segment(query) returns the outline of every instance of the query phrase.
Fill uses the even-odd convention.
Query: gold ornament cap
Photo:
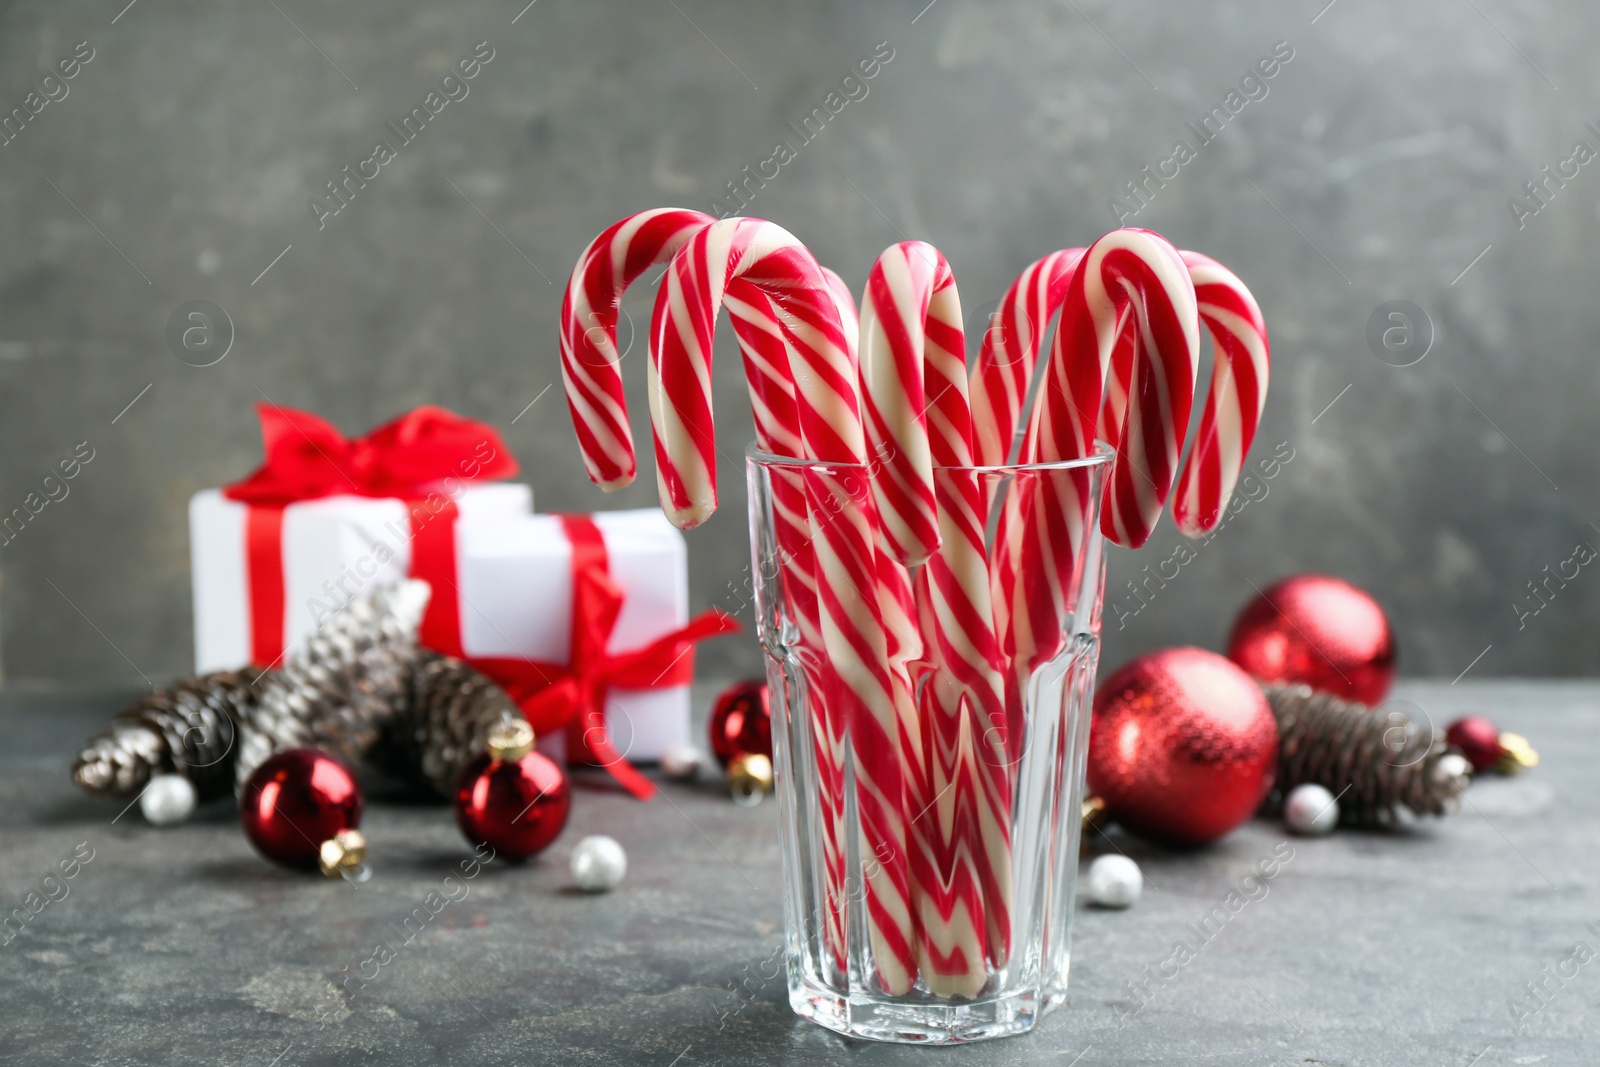
[[[519,760],[533,750],[536,737],[531,726],[525,719],[517,718],[503,721],[491,728],[487,738],[487,747],[492,758],[499,761],[512,761]]]
[[[320,870],[327,877],[341,876],[354,871],[363,864],[367,847],[365,839],[358,829],[346,829],[338,832],[333,838],[321,843],[318,857]]]
[[[745,753],[734,758],[729,765],[727,779],[731,794],[736,803],[748,806],[759,804],[763,796],[772,790],[774,782],[774,772],[770,757],[757,753]]]
[[[1539,761],[1539,755],[1531,746],[1525,737],[1514,733],[1505,732],[1498,735],[1498,740],[1502,751],[1494,766],[1496,771],[1505,775],[1513,775],[1537,765]]]

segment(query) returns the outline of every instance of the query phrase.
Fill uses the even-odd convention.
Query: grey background
[[[1600,15],[1589,4],[1487,0],[1255,2],[897,3],[584,3],[519,0],[316,4],[119,0],[7,4],[0,16],[0,110],[8,112],[81,39],[97,56],[0,156],[0,511],[15,507],[81,441],[96,458],[0,555],[4,666],[9,678],[155,682],[192,662],[185,502],[194,491],[242,477],[260,460],[252,406],[260,398],[316,410],[352,434],[427,401],[496,423],[521,458],[541,510],[650,505],[655,495],[647,456],[637,485],[607,500],[584,479],[558,384],[555,333],[560,286],[583,244],[622,214],[663,203],[703,208],[744,165],[755,163],[883,40],[895,58],[751,204],[750,212],[783,223],[858,288],[875,254],[900,238],[927,238],[947,252],[975,320],[1029,260],[1112,227],[1110,201],[1282,39],[1296,56],[1135,220],[1228,263],[1255,288],[1273,330],[1275,373],[1256,456],[1288,441],[1296,457],[1151,604],[1119,630],[1114,609],[1138,568],[1169,556],[1178,538],[1168,521],[1141,553],[1113,552],[1108,596],[1107,661],[1180,641],[1219,647],[1250,588],[1302,569],[1336,572],[1374,591],[1394,616],[1405,673],[1452,677],[1472,663],[1480,674],[1578,674],[1592,669],[1600,579],[1585,571],[1520,628],[1514,604],[1582,539],[1600,539],[1592,442],[1600,310],[1591,296],[1600,178],[1589,165],[1518,231],[1507,200],[1581,138],[1598,147]],[[320,233],[307,203],[483,39],[496,53],[472,86]],[[723,467],[723,513],[690,537],[694,606],[735,606],[747,558],[741,470]],[[182,364],[163,341],[168,314],[191,298],[224,306],[238,333],[227,359],[206,369]],[[1400,369],[1375,359],[1364,338],[1373,309],[1394,298],[1417,302],[1437,332],[1422,362]],[[724,358],[719,397],[723,451],[736,456],[750,429],[740,381]],[[746,639],[706,650],[707,673],[755,669],[755,645]],[[641,341],[628,356],[636,435],[645,436]],[[650,300],[641,288],[626,306],[643,323]]]

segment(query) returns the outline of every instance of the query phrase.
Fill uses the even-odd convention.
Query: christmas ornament
[[[671,779],[683,781],[692,781],[697,777],[702,760],[701,752],[691,744],[679,744],[667,749],[660,758],[660,767],[664,774]]]
[[[384,725],[407,703],[418,627],[430,593],[425,582],[409,580],[356,599],[330,617],[284,665],[263,679],[258,700],[243,708],[236,777],[241,784],[273,753],[301,747],[319,748],[355,764],[379,743]]]
[[[774,781],[772,764],[768,756],[756,753],[745,753],[734,758],[728,768],[728,782],[731,795],[735,802],[745,806],[754,806],[759,804],[766,793],[772,790]]]
[[[573,879],[580,889],[595,893],[609,891],[617,886],[626,874],[627,862],[625,851],[616,839],[603,835],[590,835],[580,840],[571,855],[570,868]]]
[[[499,685],[464,661],[419,648],[411,663],[408,693],[397,712],[385,726],[380,741],[371,754],[373,761],[389,772],[418,782],[425,791],[452,798],[464,767],[478,754],[488,750],[491,731],[524,720],[520,711]]]
[[[1319,575],[1298,575],[1279,582],[1252,600],[1239,615],[1229,640],[1228,657],[1250,674],[1266,682],[1301,682],[1347,700],[1374,705],[1384,700],[1394,677],[1396,650],[1389,622],[1380,606],[1368,593],[1338,578]]]
[[[1452,722],[1447,729],[1446,741],[1460,750],[1475,772],[1482,772],[1493,767],[1502,754],[1499,730],[1487,719],[1480,716],[1467,716]]]
[[[1471,765],[1462,755],[1448,750],[1444,738],[1419,728],[1400,711],[1379,712],[1299,684],[1263,686],[1277,723],[1281,741],[1277,777],[1278,791],[1286,793],[1302,783],[1315,782],[1339,798],[1340,821],[1348,825],[1374,825],[1396,821],[1402,810],[1418,815],[1441,815],[1454,811],[1470,779]]]
[[[1176,648],[1155,652],[1131,661],[1103,682],[1096,693],[1088,756],[1087,779],[1089,793],[1104,800],[1108,816],[1136,834],[1176,844],[1201,844],[1220,838],[1250,817],[1270,788],[1278,755],[1278,734],[1271,711],[1255,682],[1227,659],[1198,648]]]
[[[197,805],[197,795],[195,787],[187,777],[179,774],[162,774],[152,778],[139,797],[141,814],[153,825],[162,827],[180,824],[192,815]]]
[[[767,687],[764,681],[750,680],[737,683],[724,690],[715,701],[709,722],[710,741],[712,752],[723,767],[728,768],[741,755],[752,753],[770,758],[772,754],[771,721]]]
[[[1338,800],[1326,788],[1313,782],[1306,782],[1296,786],[1289,792],[1284,804],[1284,819],[1290,830],[1303,836],[1321,836],[1332,832],[1339,822]]]
[[[326,875],[353,873],[365,858],[365,840],[358,830],[363,808],[363,796],[350,770],[333,755],[300,747],[279,753],[265,760],[247,780],[240,797],[240,815],[245,834],[262,855],[283,866],[320,870]]]
[[[488,750],[470,761],[462,771],[456,788],[455,807],[458,826],[471,844],[486,843],[500,853],[519,860],[536,854],[546,847],[563,831],[570,809],[570,785],[560,766],[533,750],[534,734],[527,722],[520,718],[495,726],[488,734]]]
[[[1540,757],[1523,736],[1507,732],[1501,734],[1499,738],[1502,754],[1495,764],[1496,771],[1505,775],[1513,775],[1537,765]]]
[[[1092,902],[1102,907],[1120,909],[1131,907],[1141,896],[1143,883],[1142,872],[1134,860],[1119,854],[1108,854],[1096,858],[1090,865],[1086,880],[1088,894]]]
[[[1446,741],[1459,750],[1477,773],[1492,769],[1504,774],[1515,774],[1538,763],[1538,755],[1521,735],[1500,732],[1492,722],[1482,716],[1467,716],[1452,722],[1447,729]]]
[[[250,667],[187,678],[147,696],[137,704],[118,713],[110,725],[92,738],[78,755],[72,771],[74,783],[92,795],[125,798],[136,796],[156,776],[171,773],[189,779],[200,800],[228,794],[234,784],[235,730],[243,709],[255,701],[260,672]]]

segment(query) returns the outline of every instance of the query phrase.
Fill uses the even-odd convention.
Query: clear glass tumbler
[[[1090,708],[1097,664],[1104,571],[1099,509],[1109,452],[1069,463],[934,470],[944,546],[931,560],[909,568],[877,563],[877,588],[829,589],[823,555],[874,515],[868,468],[771,457],[752,448],[746,459],[758,622],[769,682],[784,866],[787,971],[791,1006],[801,1016],[848,1036],[893,1042],[950,1044],[1025,1032],[1066,999]],[[823,617],[875,606],[881,637],[864,642]],[[967,516],[964,541],[949,516]],[[882,729],[884,706],[898,729]]]

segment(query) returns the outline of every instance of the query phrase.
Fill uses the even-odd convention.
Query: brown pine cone
[[[1470,779],[1470,765],[1448,747],[1443,736],[1418,727],[1400,711],[1378,711],[1313,690],[1307,685],[1264,684],[1263,688],[1277,720],[1280,738],[1280,756],[1274,792],[1280,799],[1297,785],[1311,781],[1324,787],[1337,797],[1341,822],[1351,825],[1377,825],[1395,822],[1405,810],[1415,815],[1438,816],[1454,812]]]
[[[200,801],[223,795],[232,788],[238,723],[246,708],[255,702],[260,671],[252,667],[187,678],[145,697],[137,704],[118,713],[111,724],[88,742],[74,762],[73,781],[92,796],[131,797],[143,790],[153,776],[169,773],[182,774],[192,782]]]

